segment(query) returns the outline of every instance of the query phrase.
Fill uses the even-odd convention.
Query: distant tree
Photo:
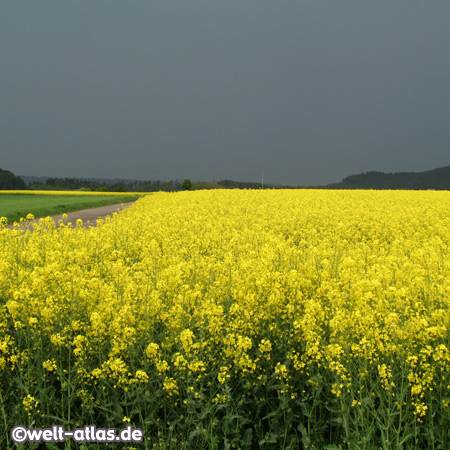
[[[185,190],[191,190],[193,185],[192,184],[191,180],[187,179],[185,179],[182,184],[182,188]]]
[[[193,190],[212,189],[220,189],[221,187],[217,182],[213,181],[209,182],[199,181],[195,181],[191,184],[193,185],[192,188]]]
[[[116,192],[124,192],[126,191],[124,186],[121,184],[120,184],[116,186],[114,190]]]
[[[218,183],[222,188],[243,189],[260,189],[261,187],[261,183],[255,182],[243,182],[225,179],[218,182]],[[272,185],[267,184],[266,187],[272,187]]]
[[[0,189],[5,190],[17,190],[26,189],[25,183],[20,177],[16,176],[11,172],[7,170],[0,169]]]

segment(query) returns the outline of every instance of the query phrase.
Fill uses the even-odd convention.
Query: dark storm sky
[[[263,165],[266,182],[302,185],[334,182],[345,176],[369,170],[392,171],[421,171],[450,164],[450,2],[442,0],[357,1],[341,0],[169,0],[153,1],[81,0],[3,1],[0,10],[0,167],[22,175],[117,178],[218,180],[224,178],[259,181]]]

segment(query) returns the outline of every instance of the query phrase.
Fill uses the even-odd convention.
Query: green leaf
[[[259,441],[259,445],[262,445],[268,443],[273,443],[273,444],[277,443],[277,438],[278,436],[274,433],[266,433],[265,438]]]
[[[265,420],[273,417],[277,415],[277,411],[273,411],[269,413],[265,416],[264,416],[262,420]]]
[[[244,436],[243,437],[243,441],[246,447],[248,447],[251,445],[253,437],[253,432],[252,428],[248,428],[245,432]]]

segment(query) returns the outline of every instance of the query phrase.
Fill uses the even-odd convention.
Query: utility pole
[[[262,167],[261,170],[261,188],[264,189],[264,167]]]

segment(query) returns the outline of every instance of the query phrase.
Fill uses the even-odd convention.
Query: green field
[[[84,196],[78,195],[64,195],[8,194],[2,194],[0,197],[0,217],[6,217],[9,224],[24,218],[30,213],[37,217],[45,217],[58,214],[81,210],[89,208],[109,205],[129,202],[137,199],[137,195],[112,196],[98,195],[88,195]]]

